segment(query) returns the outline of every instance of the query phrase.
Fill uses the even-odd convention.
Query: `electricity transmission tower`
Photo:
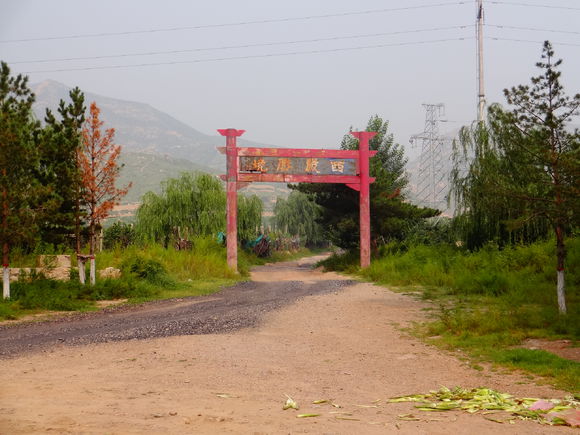
[[[417,200],[423,205],[443,211],[447,209],[446,198],[448,187],[447,175],[444,166],[444,159],[448,159],[448,151],[445,146],[448,141],[439,135],[439,123],[444,115],[444,104],[422,104],[426,111],[424,131],[411,137],[411,143],[415,146],[421,145],[421,151],[419,169],[419,174],[417,188]]]

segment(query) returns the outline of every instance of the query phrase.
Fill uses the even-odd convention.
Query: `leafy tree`
[[[89,237],[91,285],[95,283],[95,262],[94,257],[96,249],[96,231],[100,229],[101,223],[109,214],[112,209],[127,192],[131,184],[121,190],[114,185],[119,175],[120,168],[117,161],[121,151],[121,146],[113,144],[114,132],[113,128],[108,129],[103,133],[101,129],[104,123],[99,118],[100,110],[94,102],[90,105],[90,114],[82,131],[83,139],[83,145],[78,155],[78,159],[82,180],[82,198],[85,205],[89,231]]]
[[[498,105],[490,106],[487,125],[476,125],[463,133],[461,160],[467,160],[472,154],[473,158],[466,172],[462,173],[457,165],[454,174],[454,193],[467,228],[487,227],[486,238],[496,234],[503,238],[508,237],[516,230],[525,242],[546,234],[547,225],[551,226],[556,238],[557,266],[557,294],[560,313],[566,313],[564,266],[566,256],[565,239],[572,229],[578,227],[580,206],[580,134],[579,130],[570,131],[567,125],[580,109],[580,94],[570,97],[566,95],[560,82],[561,72],[557,69],[563,61],[554,59],[554,52],[550,43],[546,41],[543,48],[542,60],[535,65],[543,71],[540,75],[531,79],[531,85],[522,85],[504,90],[505,97],[512,110],[506,110]]]
[[[136,216],[136,233],[142,240],[158,242],[167,247],[174,237],[192,238],[196,236],[213,235],[224,230],[226,222],[226,195],[222,184],[220,180],[208,174],[201,174],[183,173],[179,178],[166,180],[162,184],[162,191],[159,195],[150,191],[144,195]],[[241,239],[250,239],[255,237],[261,222],[262,204],[258,197],[254,196],[247,198],[240,195],[238,199],[238,233]]]
[[[104,230],[103,238],[103,242],[105,249],[111,249],[118,245],[122,248],[126,248],[134,243],[136,238],[135,231],[133,224],[129,224],[119,221],[118,221]]]
[[[306,245],[315,245],[323,241],[322,229],[317,221],[321,213],[321,208],[317,204],[310,200],[306,194],[296,191],[290,193],[287,199],[278,197],[274,209],[274,228],[281,233],[299,237]]]
[[[80,196],[81,176],[77,158],[82,142],[82,131],[85,115],[84,96],[79,88],[74,88],[69,93],[71,101],[68,105],[62,99],[57,110],[60,116],[58,120],[51,110],[47,108],[45,119],[46,125],[40,136],[41,165],[42,171],[39,175],[40,182],[46,186],[51,186],[53,197],[58,203],[58,208],[54,210],[49,219],[42,222],[40,233],[42,241],[56,246],[70,242],[74,233],[77,240],[77,252],[80,252],[80,237],[79,233],[80,217]]]
[[[30,242],[35,239],[40,215],[50,210],[53,204],[49,201],[45,202],[39,201],[48,191],[38,181],[36,176],[39,170],[39,156],[36,138],[39,128],[39,123],[33,119],[32,110],[34,95],[28,87],[28,78],[21,75],[11,76],[9,66],[1,61],[0,66],[0,226],[0,242],[2,246],[3,280],[3,298],[10,298],[9,275],[9,258],[11,247],[21,243]]]
[[[421,208],[405,202],[403,190],[407,186],[408,181],[405,171],[406,160],[403,148],[395,142],[392,134],[388,132],[388,122],[376,115],[369,119],[366,130],[378,132],[369,142],[369,149],[379,151],[370,161],[370,176],[377,178],[370,188],[371,220],[371,245],[376,246],[390,240],[403,238],[405,231],[411,222],[417,222],[422,219],[438,215],[439,211],[433,209]],[[349,250],[359,246],[359,193],[342,184],[302,184],[291,187],[309,195],[323,209],[318,221],[324,229],[325,236],[336,245]],[[341,149],[358,149],[358,141],[348,133],[342,138]]]
[[[258,196],[254,195],[249,196],[239,195],[238,198],[238,209],[237,220],[238,238],[242,241],[249,241],[256,238],[256,236],[260,231],[262,220],[263,203]]]

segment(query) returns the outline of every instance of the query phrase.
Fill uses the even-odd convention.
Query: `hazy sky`
[[[182,1],[174,0],[102,0],[95,2],[72,0],[0,0],[0,59],[8,62],[13,72],[27,72],[32,83],[50,79],[106,96],[148,103],[205,133],[214,134],[216,128],[233,127],[247,130],[246,138],[274,145],[304,147],[337,147],[349,125],[362,128],[373,113],[388,119],[396,140],[407,147],[410,135],[422,131],[425,117],[422,103],[445,103],[448,122],[441,130],[451,130],[471,122],[476,116],[475,0],[309,0],[245,0]],[[528,82],[541,53],[541,40],[553,40],[557,56],[563,58],[564,83],[569,94],[580,92],[580,0],[483,0],[486,13],[485,68],[487,102],[503,102],[502,88]],[[189,52],[144,56],[129,56],[83,60],[25,63],[21,62],[67,58],[112,56],[183,50]],[[127,68],[57,71],[53,70],[170,62],[188,62]],[[222,49],[233,46],[279,43],[316,39],[320,41]],[[61,39],[50,38],[126,32],[118,35]],[[218,26],[212,25],[259,21],[272,19],[276,22]],[[197,28],[166,31],[151,30],[185,27]],[[307,51],[317,53],[276,56]],[[358,47],[378,45],[383,47],[362,49]],[[203,48],[221,48],[217,50],[192,51]],[[517,42],[504,39],[515,39],[538,42]],[[320,18],[315,16],[345,14]],[[236,57],[245,59],[215,60]],[[312,18],[282,21],[302,17]]]

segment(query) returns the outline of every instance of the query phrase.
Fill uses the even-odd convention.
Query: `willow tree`
[[[238,195],[237,229],[240,240],[251,240],[256,238],[256,236],[260,231],[262,220],[263,204],[259,197],[255,195],[248,196]]]
[[[182,173],[179,178],[172,178],[162,182],[162,190],[160,194],[149,192],[143,196],[141,205],[136,213],[136,231],[141,240],[158,242],[167,247],[174,237],[192,238],[197,236],[214,235],[225,229],[225,223],[226,195],[221,181],[215,177],[208,174],[202,174]],[[262,203],[256,196],[248,198],[241,196],[238,202],[238,232],[242,238],[250,238],[255,236],[261,222]]]
[[[554,59],[554,52],[550,43],[546,41],[543,48],[542,60],[535,65],[542,70],[542,74],[531,79],[531,85],[522,85],[503,90],[511,110],[507,110],[498,105],[490,106],[487,125],[476,125],[464,138],[463,159],[470,154],[474,158],[465,173],[455,169],[454,189],[459,208],[469,219],[493,216],[490,220],[512,228],[526,228],[530,231],[541,232],[547,223],[552,227],[556,240],[557,297],[560,314],[566,313],[564,266],[566,257],[565,238],[579,223],[580,201],[580,132],[569,128],[568,124],[573,117],[579,114],[580,94],[570,97],[566,95],[560,82],[561,72],[557,69],[563,61]]]
[[[317,220],[321,214],[321,208],[305,194],[294,190],[287,198],[278,197],[274,209],[274,228],[281,233],[299,237],[306,244],[311,245],[315,245],[323,241],[322,229]]]

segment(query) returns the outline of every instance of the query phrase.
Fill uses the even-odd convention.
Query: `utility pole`
[[[476,33],[478,48],[477,46],[478,68],[478,121],[483,123],[485,116],[485,103],[484,80],[483,57],[483,31],[484,17],[483,0],[477,0],[477,10]]]

